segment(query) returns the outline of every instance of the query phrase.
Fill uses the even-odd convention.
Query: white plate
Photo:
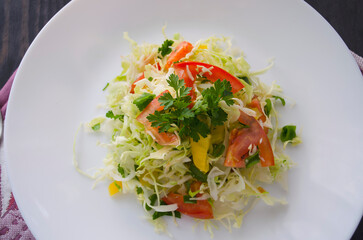
[[[246,216],[241,229],[234,229],[230,235],[225,229],[215,230],[215,239],[227,238],[232,239],[349,239],[362,215],[363,203],[363,160],[363,117],[361,105],[363,101],[363,79],[347,47],[326,21],[303,1],[293,0],[196,1],[186,0],[181,2],[162,0],[154,1],[78,0],[72,2],[55,16],[37,37],[24,58],[17,74],[11,94],[5,128],[5,148],[11,182],[17,203],[29,227],[37,239],[168,239],[167,235],[158,235],[144,218],[143,210],[132,194],[110,199],[105,182],[91,190],[92,181],[77,173],[72,164],[72,153],[73,139],[80,122],[84,122],[101,113],[96,109],[96,104],[104,102],[102,90],[106,82],[120,73],[120,56],[129,52],[127,43],[121,37],[125,30],[138,42],[162,43],[161,27],[167,22],[167,34],[180,33],[192,42],[215,34],[233,37],[235,45],[245,50],[248,60],[255,70],[264,66],[271,57],[276,59],[275,67],[262,79],[276,80],[296,102],[296,107],[283,109],[283,123],[295,123],[302,132],[303,144],[289,152],[298,165],[290,172],[289,179],[290,190],[286,195],[290,205],[270,207],[260,204]],[[80,137],[77,154],[82,168],[102,165],[103,150],[95,146],[95,138]],[[169,229],[176,239],[209,239],[209,234],[200,230],[192,231],[193,220],[184,216],[177,227],[169,221]]]

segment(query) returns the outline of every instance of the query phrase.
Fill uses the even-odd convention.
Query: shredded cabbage
[[[181,139],[177,133],[181,144],[177,146],[163,146],[155,142],[143,125],[136,119],[141,110],[132,102],[146,92],[157,96],[167,90],[175,97],[175,90],[168,84],[167,80],[174,71],[173,67],[167,70],[163,70],[168,57],[160,57],[157,49],[161,46],[157,44],[138,44],[125,33],[124,38],[130,43],[131,54],[122,58],[121,65],[123,69],[120,75],[108,83],[106,90],[106,112],[112,111],[113,115],[119,117],[113,119],[95,118],[87,126],[91,129],[96,123],[101,125],[99,131],[112,134],[110,141],[100,145],[108,149],[108,155],[103,159],[104,167],[98,171],[96,177],[98,181],[108,178],[112,181],[122,181],[122,192],[137,192],[137,198],[141,201],[147,215],[152,219],[152,212],[171,212],[175,220],[175,211],[179,209],[177,204],[166,204],[161,200],[172,192],[183,195],[190,195],[192,201],[208,201],[212,206],[214,219],[208,220],[203,220],[205,229],[212,233],[212,228],[218,228],[219,223],[230,231],[232,227],[240,227],[244,217],[253,207],[259,199],[270,205],[287,202],[271,196],[265,189],[270,183],[279,182],[286,188],[286,173],[295,164],[282,152],[288,143],[298,144],[302,140],[298,137],[282,144],[279,140],[278,109],[281,105],[275,96],[283,97],[281,88],[274,83],[270,87],[259,80],[258,75],[267,71],[272,67],[273,63],[264,69],[252,72],[241,51],[234,49],[229,38],[214,36],[204,40],[200,40],[193,44],[193,49],[179,61],[193,61],[207,63],[222,68],[234,76],[238,77],[244,86],[242,90],[234,94],[233,100],[234,104],[230,105],[224,101],[220,101],[220,106],[228,115],[224,128],[224,140],[219,143],[225,146],[223,153],[217,157],[212,155],[212,145],[208,152],[208,161],[212,166],[207,175],[207,181],[203,182],[195,193],[189,189],[190,183],[197,181],[191,172],[190,166],[194,160],[191,151],[191,143],[189,139]],[[249,168],[233,168],[224,166],[228,144],[233,125],[239,120],[240,111],[257,118],[260,114],[265,115],[267,99],[272,103],[269,115],[263,123],[260,119],[261,126],[269,128],[268,136],[274,153],[275,162],[274,166],[263,167],[258,163]],[[212,82],[203,82],[196,80],[196,98],[201,99],[203,90],[212,86]],[[151,220],[157,231],[166,231],[163,219]],[[256,109],[248,107],[254,97],[257,97],[264,112],[260,112]],[[183,38],[177,33],[173,38],[174,42],[171,47],[174,51]],[[134,93],[130,93],[131,86],[137,78],[141,78],[135,84]],[[211,69],[201,68],[202,73],[211,74]],[[257,152],[256,146],[250,146],[250,153]],[[174,132],[178,133],[178,126],[174,126]],[[193,79],[187,67],[187,75]],[[75,160],[75,167],[79,168]],[[157,199],[152,202],[153,197]]]

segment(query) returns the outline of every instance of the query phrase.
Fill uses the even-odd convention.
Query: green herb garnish
[[[218,157],[222,155],[225,149],[225,146],[222,144],[213,144],[213,151],[211,155],[213,156],[211,157]]]
[[[143,189],[140,187],[136,187],[136,190],[137,194],[142,194],[143,193]]]
[[[190,199],[191,197],[187,195],[184,195],[183,198],[184,203],[195,204],[197,203],[197,200],[192,200]]]
[[[206,174],[202,172],[192,163],[191,164],[189,168],[190,172],[191,170],[191,175],[196,179],[201,182],[207,182],[207,174]]]
[[[149,197],[149,200],[150,200],[150,206],[146,204],[145,207],[147,211],[150,211],[152,208],[150,206],[154,206],[155,203],[157,199],[157,195],[156,194],[154,194]]]
[[[268,116],[269,116],[271,112],[272,108],[272,104],[270,99],[266,99],[266,105],[264,107],[264,111],[267,117]]]
[[[124,116],[123,114],[115,115],[114,114],[112,110],[111,110],[107,112],[106,115],[107,118],[114,119],[114,120],[118,119],[122,121],[123,121]]]
[[[121,164],[118,164],[118,171],[121,175],[124,179],[126,176],[124,168],[119,165]]]
[[[161,55],[163,57],[171,53],[172,49],[170,48],[173,44],[174,42],[175,41],[166,39],[163,43],[161,47],[158,48],[158,51]]]
[[[173,216],[173,212],[159,212],[155,211],[152,217],[153,219],[154,220],[160,217],[165,216]],[[181,218],[181,213],[178,211],[174,211],[174,216],[177,218]]]
[[[217,80],[212,87],[205,89],[202,93],[203,99],[196,102],[192,108],[190,108],[192,100],[189,94],[192,89],[191,87],[185,87],[184,79],[180,80],[178,76],[172,73],[167,81],[177,94],[175,98],[168,92],[164,93],[158,100],[164,109],[160,111],[156,111],[148,116],[147,119],[151,122],[151,126],[159,128],[159,132],[171,132],[175,130],[176,125],[179,129],[179,133],[180,137],[191,137],[196,143],[200,138],[200,136],[205,137],[210,133],[210,127],[205,123],[207,118],[210,118],[212,126],[223,125],[227,118],[227,114],[219,105],[219,101],[225,101],[228,106],[233,104],[233,97],[231,85],[228,81],[224,80],[224,81]]]
[[[143,93],[142,95],[133,101],[133,105],[134,103],[138,108],[141,111],[146,108],[151,101],[155,98],[155,95],[153,94],[147,93]]]
[[[237,76],[237,78],[244,80],[247,84],[251,85],[251,83],[248,77],[246,76]]]
[[[104,86],[103,91],[105,91],[109,85],[109,83],[107,83],[105,87]]]
[[[100,123],[98,123],[94,125],[93,124],[92,128],[94,131],[98,131],[100,128]]]
[[[256,152],[245,159],[246,167],[247,168],[249,168],[253,166],[259,162],[260,161],[259,152],[260,151],[256,151]]]
[[[286,104],[284,99],[281,97],[277,96],[273,96],[273,98],[277,99],[275,100],[280,100],[283,106],[285,106],[285,104]]]
[[[280,137],[281,141],[284,142],[294,139],[296,136],[296,126],[292,125],[287,125],[283,127],[281,132]]]

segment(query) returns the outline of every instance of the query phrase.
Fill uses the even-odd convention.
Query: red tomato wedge
[[[252,101],[248,105],[249,108],[255,108],[259,110],[257,111],[259,111],[261,115],[258,119],[262,120],[262,122],[265,122],[266,121],[266,117],[261,107],[261,106],[260,102],[256,96],[254,97],[253,97]]]
[[[141,77],[139,77],[135,80],[131,86],[130,93],[134,94],[134,90],[136,86],[136,83],[142,79],[146,78],[145,77],[143,72],[140,76]],[[160,64],[158,63],[157,62],[156,66],[158,70],[161,70]],[[155,64],[154,65],[155,67]]]
[[[162,93],[150,102],[148,106],[140,113],[136,119],[145,126],[146,131],[155,141],[161,145],[179,145],[179,142],[180,143],[178,138],[175,134],[166,132],[159,133],[158,128],[152,127],[150,122],[148,121],[147,116],[154,113],[156,111],[161,111],[164,107],[160,105],[159,101],[157,100],[165,93],[169,91],[165,91]]]
[[[229,81],[232,87],[232,92],[235,93],[241,90],[244,86],[239,79],[229,73],[221,68],[210,64],[199,62],[182,62],[174,64],[174,68],[176,73],[180,78],[184,79],[186,86],[189,85],[193,86],[197,74],[201,75],[205,77],[213,83],[219,79],[222,81],[225,80]],[[203,67],[210,70],[203,72]]]
[[[245,160],[248,156],[249,151],[248,147],[252,144],[253,145],[257,145],[260,151],[259,155],[261,160],[261,167],[274,166],[274,157],[272,149],[268,138],[262,127],[260,125],[255,118],[252,117],[241,111],[240,110],[240,115],[239,120],[241,123],[249,126],[249,128],[235,129],[231,132],[229,139],[229,144],[226,157],[224,164],[225,166],[234,167],[245,167]]]
[[[136,83],[141,80],[145,78],[144,73],[142,73],[132,84],[131,86],[130,93],[134,94],[134,90],[136,86]]]
[[[259,111],[261,115],[258,119],[262,121],[263,122],[267,121],[266,120],[266,116],[263,111],[259,100],[258,100],[257,96],[254,96],[250,104],[246,105],[250,108],[255,108],[259,110],[257,111]],[[264,130],[266,134],[268,133],[269,129],[270,128],[264,127]]]
[[[194,46],[190,43],[186,41],[184,41],[178,44],[175,48],[170,54],[166,63],[164,67],[167,70],[171,67],[173,63],[178,61],[182,58],[186,56],[188,53],[192,51],[193,47]]]
[[[163,201],[168,204],[177,204],[178,206],[177,212],[178,211],[188,216],[200,219],[212,219],[214,218],[213,214],[212,207],[208,201],[206,200],[197,200],[197,203],[184,203],[183,196],[184,195],[173,193],[169,193],[166,197],[162,198]]]

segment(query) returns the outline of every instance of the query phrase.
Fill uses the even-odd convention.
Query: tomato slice
[[[193,47],[194,46],[190,43],[186,41],[184,41],[180,43],[176,47],[170,54],[166,63],[164,67],[167,71],[173,64],[173,63],[178,61],[182,58],[186,56],[188,53],[192,51]]]
[[[258,120],[262,120],[260,121],[264,122],[266,121],[266,116],[262,109],[260,102],[257,97],[258,96],[254,96],[251,102],[247,106],[251,108],[257,108],[261,115],[258,119]],[[266,134],[268,133],[269,129],[268,127],[264,127],[264,130]]]
[[[148,115],[152,114],[156,111],[161,111],[164,107],[160,105],[159,101],[158,100],[164,93],[169,92],[166,90],[150,102],[148,106],[140,113],[136,119],[145,126],[145,128],[147,132],[155,141],[161,145],[179,145],[179,142],[180,143],[178,138],[175,134],[166,132],[162,132],[160,133],[157,128],[151,126],[151,124],[147,118]]]
[[[224,164],[225,166],[234,167],[245,167],[245,159],[248,157],[249,149],[248,149],[250,145],[257,145],[259,149],[260,153],[259,152],[260,158],[261,166],[265,167],[274,165],[274,157],[272,149],[268,138],[266,134],[263,129],[254,117],[248,115],[240,110],[240,115],[239,120],[241,123],[249,126],[248,128],[236,129],[232,129],[229,139],[229,144],[226,157]]]
[[[187,87],[187,85],[193,86],[197,74],[201,75],[205,77],[213,83],[219,79],[222,81],[225,80],[229,81],[232,87],[232,92],[235,93],[241,90],[244,86],[239,79],[229,73],[221,68],[210,64],[199,62],[182,62],[174,64],[174,68],[179,78],[183,78]],[[203,67],[210,70],[203,72],[202,69]]]
[[[142,73],[133,83],[131,86],[130,93],[134,94],[134,90],[136,86],[136,83],[141,80],[145,78],[144,73]],[[156,68],[159,70],[161,70],[160,64],[158,63],[156,63]],[[154,65],[155,67],[155,64]]]
[[[136,86],[136,83],[141,80],[145,78],[144,73],[142,73],[132,84],[131,86],[130,93],[134,94],[134,90]]]
[[[184,83],[186,87],[191,87],[192,89],[189,94],[191,96],[192,100],[192,101],[196,99],[196,97],[194,85],[194,79],[192,79],[189,77],[187,72],[185,68],[181,67],[179,67],[176,65],[174,65],[175,73],[178,75],[179,79],[184,79]],[[192,77],[195,78],[195,77],[196,76]]]
[[[252,99],[251,104],[250,102],[247,106],[250,108],[255,108],[259,110],[257,111],[259,111],[261,115],[261,116],[257,119],[262,120],[262,122],[265,122],[266,121],[266,117],[261,107],[260,101],[258,100],[257,96],[254,96]]]
[[[173,193],[169,193],[166,197],[162,198],[163,201],[168,204],[177,204],[178,206],[177,212],[178,211],[188,216],[200,219],[212,219],[214,218],[213,214],[212,207],[208,201],[206,200],[197,200],[197,203],[184,203],[183,196],[184,195]]]

